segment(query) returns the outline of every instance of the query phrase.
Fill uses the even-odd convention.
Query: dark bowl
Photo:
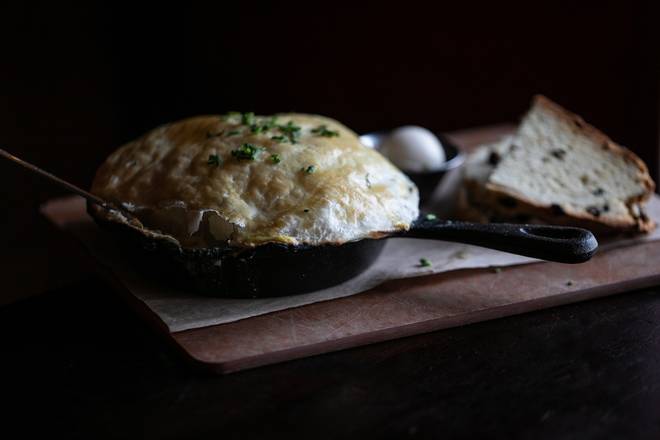
[[[429,172],[415,172],[402,170],[416,185],[419,189],[420,205],[426,204],[431,198],[435,190],[442,180],[442,179],[448,171],[459,167],[465,162],[465,155],[461,150],[444,135],[435,133],[445,150],[446,160],[440,169]],[[383,142],[387,136],[389,132],[376,132],[364,134],[360,138],[361,143],[368,147],[379,150]]]

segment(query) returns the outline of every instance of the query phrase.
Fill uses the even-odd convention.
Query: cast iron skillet
[[[55,176],[0,149],[0,155],[86,198],[88,212],[102,225],[115,232],[119,239],[129,247],[136,248],[142,252],[129,252],[124,255],[127,259],[138,258],[134,266],[149,268],[160,278],[177,278],[183,281],[185,287],[196,286],[198,291],[220,296],[249,298],[296,294],[317,290],[338,284],[355,276],[367,269],[378,258],[387,237],[421,238],[466,243],[547,260],[568,263],[578,263],[588,260],[596,251],[598,244],[592,233],[584,229],[554,226],[499,224],[478,224],[436,220],[422,217],[414,222],[410,230],[380,234],[378,238],[360,240],[337,245],[303,246],[268,244],[249,249],[228,247],[184,248],[162,236],[147,235],[128,224],[109,220],[103,214],[112,207],[109,203]]]
[[[432,219],[420,216],[408,231],[385,234],[380,238],[359,240],[338,245],[300,246],[268,244],[249,249],[225,248],[220,247],[199,249],[182,248],[166,239],[151,238],[124,224],[106,220],[100,213],[101,208],[88,203],[88,211],[101,225],[111,229],[134,251],[136,244],[142,253],[129,252],[126,256],[139,255],[136,266],[145,267],[162,279],[173,275],[188,288],[194,286],[198,292],[221,297],[250,298],[267,297],[305,293],[336,285],[360,274],[373,264],[381,252],[388,238],[395,237],[416,238],[465,243],[546,260],[567,263],[579,263],[589,260],[596,251],[598,244],[593,234],[585,229],[569,227],[496,223],[480,224]]]

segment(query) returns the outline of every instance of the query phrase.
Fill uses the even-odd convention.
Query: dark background
[[[326,114],[363,133],[413,122],[441,132],[515,120],[525,111],[533,94],[541,92],[579,114],[642,157],[658,177],[659,17],[649,2],[440,2],[433,8],[415,2],[377,3],[272,3],[217,2],[215,6],[184,4],[138,9],[138,1],[125,8],[109,3],[31,2],[15,5],[0,4],[0,145],[86,188],[99,164],[115,147],[160,123],[195,114],[240,110],[264,113],[293,110]],[[39,204],[63,191],[0,161],[0,304],[48,290],[48,294],[0,308],[0,390],[4,406],[2,432],[67,432],[67,438],[276,438],[279,431],[310,438],[452,438],[658,438],[660,395],[660,299],[656,288],[295,361],[221,377],[194,374],[131,313],[107,284],[74,263],[80,260],[71,242],[37,214]]]
[[[111,150],[158,124],[191,115],[235,110],[265,113],[290,110],[320,113],[339,119],[360,133],[412,123],[443,131],[516,120],[525,111],[533,94],[541,92],[572,110],[642,156],[656,176],[658,160],[658,46],[657,15],[648,2],[463,2],[429,6],[414,2],[378,3],[281,3],[215,2],[215,6],[187,3],[141,9],[101,3],[28,2],[24,5],[0,6],[0,146],[87,188],[96,168]],[[29,291],[34,279],[60,280],[66,260],[50,241],[54,233],[36,213],[39,204],[62,191],[6,163],[0,163],[2,277],[16,283],[13,292]]]

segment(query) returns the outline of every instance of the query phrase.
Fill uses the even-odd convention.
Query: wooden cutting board
[[[130,304],[194,364],[221,373],[226,373],[328,352],[546,308],[623,292],[660,283],[660,240],[602,252],[589,262],[581,265],[567,265],[555,263],[540,263],[504,268],[500,271],[488,269],[454,271],[437,275],[388,282],[369,291],[345,298],[308,305],[221,325],[170,333],[155,315],[133,296],[111,274],[105,273]],[[491,140],[509,131],[509,125],[453,133],[452,139],[466,150],[477,144]],[[66,218],[66,212],[57,214]]]

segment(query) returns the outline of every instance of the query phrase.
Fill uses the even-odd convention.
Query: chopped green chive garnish
[[[267,131],[268,130],[275,128],[277,125],[277,121],[275,116],[273,116],[266,122],[262,124],[263,129]]]
[[[226,133],[226,137],[234,136],[240,134],[240,131],[238,130],[232,130]]]
[[[212,154],[211,156],[210,154],[207,163],[208,165],[219,166],[222,164],[222,159],[216,154]]]
[[[431,262],[429,260],[425,258],[421,258],[419,261],[419,266],[422,267],[428,267],[432,266]]]
[[[242,113],[241,116],[241,123],[244,125],[253,125],[255,122],[255,116],[253,112],[248,112],[246,113]]]
[[[279,143],[285,142],[287,139],[286,137],[281,135],[276,135],[278,136],[272,136],[271,139],[274,140]]]
[[[319,136],[326,137],[334,137],[339,136],[339,132],[337,131],[329,130],[326,125],[321,125],[316,128],[312,129],[311,132]]]
[[[240,160],[255,160],[255,159],[263,149],[257,146],[248,143],[243,143],[238,149],[230,151],[233,156]]]
[[[425,218],[427,219],[425,220],[436,220],[437,218],[438,217],[434,214],[427,214]]]
[[[301,168],[303,169],[300,170],[304,172],[307,174],[311,174],[315,172],[316,171],[316,167],[314,165],[310,165],[310,166]]]
[[[281,157],[277,154],[272,154],[270,157],[271,161],[275,164],[280,163],[281,161]]]
[[[294,124],[293,121],[289,121],[286,125],[279,125],[278,127],[281,132],[288,138],[291,143],[296,143],[300,136],[301,127]]]
[[[272,117],[265,121],[260,124],[258,123],[256,118],[253,113],[246,113],[242,115],[242,124],[249,125],[250,131],[254,134],[258,134],[267,131],[276,127],[277,125],[276,118]]]

